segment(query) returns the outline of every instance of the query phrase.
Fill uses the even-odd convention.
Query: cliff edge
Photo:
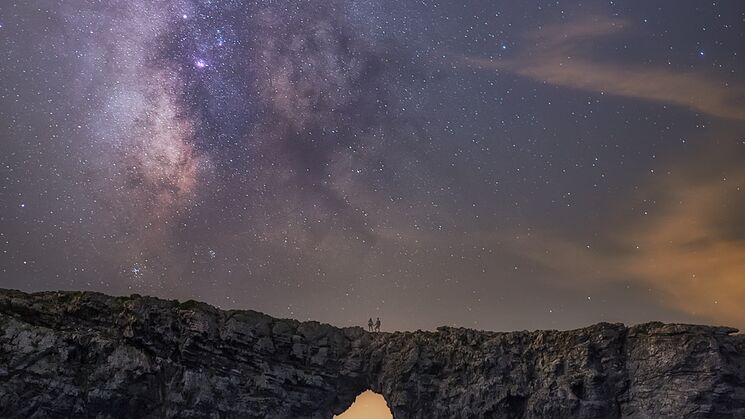
[[[30,294],[0,289],[0,417],[45,418],[93,417],[102,418],[328,418],[345,410],[359,393],[369,388],[384,395],[396,419],[419,418],[649,418],[672,417],[709,418],[745,417],[745,337],[732,328],[654,323],[631,326],[604,323],[569,331],[489,332],[443,327],[434,332],[367,333],[362,328],[338,328],[320,323],[278,319],[253,311],[224,311],[196,301],[180,302],[140,296],[114,297],[88,292],[47,292]]]

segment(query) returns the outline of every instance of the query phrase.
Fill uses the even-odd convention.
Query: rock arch
[[[252,311],[222,311],[203,303],[170,301],[140,296],[116,297],[84,292],[51,292],[31,294],[0,289],[0,417],[188,417],[329,418],[348,409],[357,395],[368,388],[384,396],[396,419],[422,418],[557,417],[599,418],[684,416],[689,417],[745,417],[745,337],[728,328],[652,323],[630,327],[619,324],[600,324],[577,330],[497,333],[451,328],[426,331],[370,334],[359,328],[337,328],[319,323],[277,319]]]

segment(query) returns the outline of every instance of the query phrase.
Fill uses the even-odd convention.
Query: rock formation
[[[619,324],[600,324],[577,330],[497,333],[445,327],[433,332],[366,333],[362,328],[338,328],[318,323],[278,319],[252,311],[222,311],[203,303],[170,301],[141,296],[115,297],[85,292],[50,292],[31,294],[0,289],[0,417],[39,418],[73,417],[254,418],[328,418],[345,410],[359,393],[369,388],[384,395],[396,418],[575,418],[745,417],[745,337],[730,328],[652,323],[629,327]]]

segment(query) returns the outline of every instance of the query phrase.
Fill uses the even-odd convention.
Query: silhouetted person
[[[375,330],[376,332],[380,332],[381,322],[380,318],[378,317],[375,323]]]
[[[373,328],[374,324],[372,318],[370,318],[368,322],[368,330],[369,332],[373,332]]]

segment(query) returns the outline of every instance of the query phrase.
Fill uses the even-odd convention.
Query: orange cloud
[[[745,119],[745,86],[732,86],[727,83],[696,72],[677,72],[664,68],[651,68],[639,66],[601,63],[582,56],[582,46],[586,41],[620,32],[629,26],[626,21],[595,17],[554,26],[549,26],[528,36],[525,41],[535,46],[514,59],[497,59],[468,56],[458,59],[464,64],[487,70],[502,70],[554,85],[567,87],[683,106],[699,112],[714,116],[741,120]]]
[[[594,250],[568,240],[545,237],[521,248],[519,252],[560,275],[569,288],[599,286],[620,278],[642,283],[660,292],[663,297],[662,304],[709,321],[745,328],[745,229],[742,225],[742,207],[745,202],[745,169],[733,177],[695,182],[685,179],[668,180],[649,187],[651,191],[665,194],[666,198],[658,206],[656,215],[650,215],[644,223],[632,222],[619,224],[624,232],[610,238],[613,250]]]
[[[736,205],[745,201],[745,173],[741,173],[737,179],[717,180],[692,185],[678,180],[666,186],[671,189],[672,195],[663,213],[632,233],[628,240],[635,240],[639,247],[639,253],[630,258],[627,270],[630,274],[640,277],[665,293],[674,307],[712,320],[745,327],[745,235],[737,234],[736,229],[741,229],[742,216]]]

